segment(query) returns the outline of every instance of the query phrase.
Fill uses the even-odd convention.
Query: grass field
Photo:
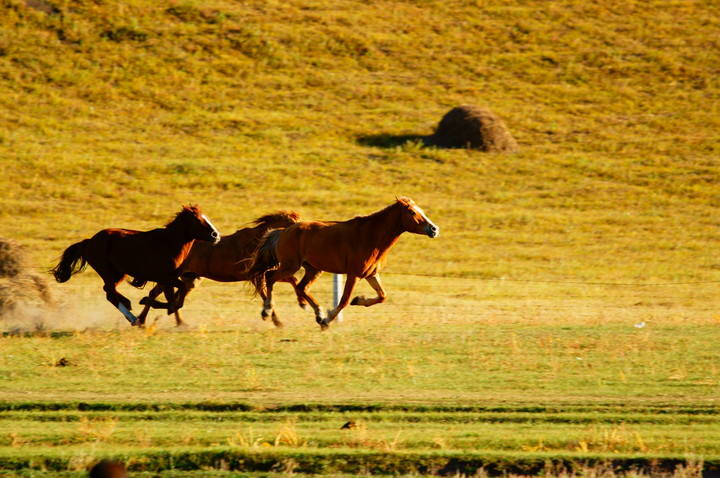
[[[438,1],[115,1],[0,0],[0,235],[22,243],[38,271],[47,270],[65,247],[106,227],[153,228],[166,222],[183,203],[198,202],[224,234],[274,209],[294,209],[307,219],[343,219],[379,210],[399,195],[411,196],[442,229],[439,239],[405,235],[391,252],[385,280],[389,302],[368,309],[348,308],[345,321],[323,334],[281,284],[277,308],[288,326],[280,331],[259,320],[260,305],[243,285],[204,283],[189,299],[183,313],[196,328],[179,332],[157,312],[146,330],[133,330],[105,300],[99,279],[91,270],[51,289],[57,300],[51,310],[24,309],[0,319],[0,476],[83,476],[86,465],[106,456],[123,460],[137,476],[261,476],[293,473],[334,475],[519,474],[603,476],[672,473],[685,477],[719,471],[720,356],[715,347],[720,332],[719,187],[720,13],[716,2]],[[408,137],[430,133],[447,109],[466,103],[488,107],[504,119],[522,149],[511,155],[428,148]],[[325,305],[330,303],[330,281],[325,276],[314,288]],[[143,291],[122,288],[136,304]],[[351,419],[357,427],[340,430]]]

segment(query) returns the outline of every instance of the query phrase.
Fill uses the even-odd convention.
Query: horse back
[[[313,221],[296,223],[284,230],[280,237],[277,248],[279,257],[288,257],[294,254],[294,259],[307,262],[317,269],[334,273],[351,273],[362,277],[380,257],[373,253],[373,248],[366,239],[366,234],[359,222],[353,220],[341,222]]]
[[[247,264],[247,260],[251,258],[254,251],[267,228],[263,227],[242,228],[231,235],[226,235],[215,245],[202,241],[195,241],[189,253],[180,267],[181,273],[190,272],[221,282],[230,282],[242,280],[246,280],[245,271]]]
[[[176,274],[178,268],[189,252],[192,242],[182,244],[171,241],[165,229],[156,229],[149,231],[141,231],[126,229],[112,228],[100,231],[91,238],[86,251],[86,257],[91,266],[97,270],[97,266],[110,265],[115,269],[138,279],[162,282],[172,279]]]

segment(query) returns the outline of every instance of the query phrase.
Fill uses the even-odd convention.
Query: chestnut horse
[[[213,225],[197,206],[183,206],[182,210],[165,227],[144,232],[125,229],[103,229],[91,238],[72,245],[65,250],[59,263],[52,271],[56,280],[61,283],[69,280],[71,276],[84,270],[88,263],[103,279],[107,300],[120,311],[132,325],[136,325],[138,319],[131,313],[131,301],[117,292],[117,286],[128,276],[133,277],[132,285],[141,286],[150,281],[155,282],[162,288],[169,303],[173,303],[175,287],[182,286],[177,277],[177,269],[184,260],[195,240],[217,243],[220,239],[220,235]],[[173,305],[169,305],[168,313],[174,312]]]
[[[273,313],[273,284],[291,276],[301,267],[305,267],[305,275],[297,286],[315,312],[317,321],[324,330],[348,304],[354,287],[359,279],[366,279],[379,296],[373,298],[355,297],[350,305],[370,306],[384,301],[387,297],[379,279],[379,273],[386,263],[388,251],[404,231],[436,238],[440,229],[428,219],[422,210],[409,198],[402,197],[386,208],[371,215],[359,217],[343,222],[299,222],[282,230],[268,231],[254,255],[249,274],[258,294],[266,293],[263,314]],[[306,291],[323,271],[347,275],[343,294],[336,308],[330,310],[326,318],[316,300]]]
[[[205,278],[221,282],[236,282],[248,280],[247,268],[251,257],[264,234],[270,229],[285,228],[299,221],[299,214],[292,211],[278,211],[277,213],[265,215],[253,221],[254,226],[241,229],[230,235],[225,235],[215,246],[205,242],[195,242],[186,258],[178,270],[181,284],[174,300],[179,309],[175,311],[176,326],[184,325],[179,310],[188,294]],[[162,292],[162,286],[156,285],[140,303],[146,306],[138,316],[139,324],[143,325],[151,306],[165,307],[154,299]],[[307,309],[307,302],[297,288],[297,280],[292,276],[284,280],[295,287],[299,305]],[[277,328],[283,326],[275,313],[270,317]],[[266,320],[267,316],[263,314],[262,319]],[[263,292],[262,299],[266,299]]]

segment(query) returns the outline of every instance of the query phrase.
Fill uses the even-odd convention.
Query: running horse
[[[195,242],[178,270],[182,286],[178,289],[175,299],[178,308],[175,312],[176,325],[181,326],[185,324],[182,319],[179,310],[188,294],[205,278],[221,282],[232,282],[247,281],[249,278],[247,269],[249,261],[263,236],[270,229],[285,228],[299,221],[299,214],[292,211],[278,211],[277,213],[265,215],[252,222],[254,226],[241,229],[230,235],[226,235],[215,245],[205,242]],[[139,301],[146,306],[138,316],[140,326],[144,324],[150,307],[163,306],[154,299],[162,292],[162,287],[158,284],[150,292],[147,297]],[[307,302],[297,288],[298,283],[293,275],[284,280],[290,283],[295,289],[299,305],[303,308],[307,308]],[[283,325],[274,312],[270,316],[274,325],[279,328]],[[263,313],[262,317],[265,321],[269,317]]]
[[[377,293],[377,297],[369,298],[358,296],[352,300],[351,305],[370,306],[385,301],[386,294],[381,284],[379,273],[386,263],[388,251],[404,232],[426,235],[433,239],[439,235],[439,229],[410,198],[402,197],[388,207],[371,215],[358,217],[344,222],[299,222],[285,229],[270,231],[266,234],[254,255],[249,270],[249,275],[257,293],[265,296],[263,314],[274,313],[273,296],[273,284],[292,276],[301,267],[305,267],[305,275],[298,284],[298,288],[315,312],[317,322],[324,330],[350,302],[352,291],[359,280],[365,279]],[[338,305],[325,316],[317,301],[306,291],[323,271],[339,274],[347,274],[344,290]]]
[[[168,301],[168,314],[174,312],[174,288],[182,285],[177,276],[177,269],[185,259],[195,240],[217,243],[221,238],[217,230],[197,206],[183,206],[182,210],[164,227],[145,232],[126,229],[103,229],[93,236],[70,246],[65,250],[59,262],[51,271],[58,282],[66,282],[75,274],[83,271],[88,264],[98,273],[104,282],[104,288],[108,301],[119,310],[132,325],[137,325],[138,319],[131,312],[131,302],[117,291],[117,286],[128,276],[133,278],[131,284],[139,288],[149,281],[156,282],[162,289]]]

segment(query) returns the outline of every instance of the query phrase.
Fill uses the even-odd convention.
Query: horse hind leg
[[[298,284],[296,290],[300,292],[300,293],[313,310],[315,312],[316,320],[320,325],[327,315],[324,310],[313,296],[310,295],[308,291],[311,285],[318,279],[322,272],[306,263],[302,265],[305,269],[305,274]]]
[[[130,323],[133,327],[138,324],[138,319],[131,311],[131,303],[129,299],[120,294],[117,290],[117,286],[122,282],[125,277],[125,274],[118,274],[112,279],[108,280],[107,278],[103,277],[105,283],[103,288],[105,291],[107,300],[117,308]]]
[[[295,292],[298,304],[303,310],[310,310],[311,308],[302,290],[299,288],[297,279],[293,275],[287,279],[283,281],[291,284]]]
[[[272,270],[265,272],[265,294],[264,305],[262,313],[263,318],[271,317],[275,325],[282,324],[279,320],[274,310],[273,293],[273,289],[275,282],[282,281],[287,281],[300,268],[300,264],[293,261],[285,261],[280,263],[279,269]]]
[[[284,327],[284,325],[277,315],[274,309],[274,307],[269,314],[264,307],[261,313],[262,320],[265,321],[270,317],[273,323],[276,327],[280,328]],[[264,303],[266,299],[265,291],[260,291],[259,294]]]

